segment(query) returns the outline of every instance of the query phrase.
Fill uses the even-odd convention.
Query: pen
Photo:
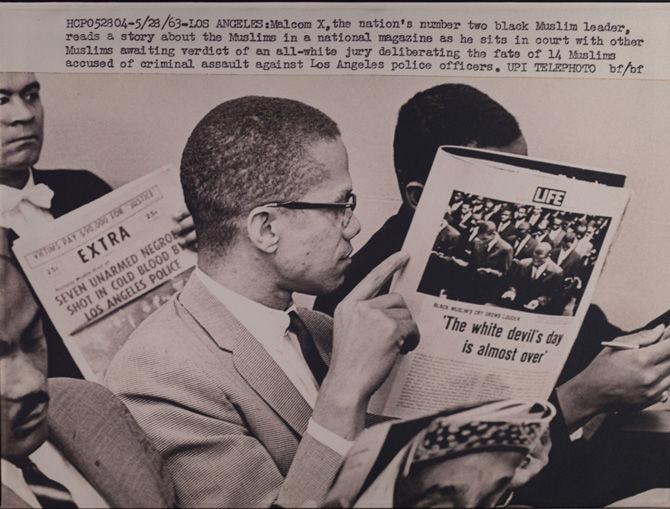
[[[609,341],[602,341],[601,344],[602,346],[609,347],[615,349],[625,350],[640,349],[639,345],[622,343]]]

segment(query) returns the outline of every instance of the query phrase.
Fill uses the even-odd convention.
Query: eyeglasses
[[[357,202],[356,196],[353,192],[348,195],[346,202],[333,202],[329,203],[321,202],[306,202],[298,201],[276,202],[265,204],[263,206],[291,209],[295,210],[302,209],[310,209],[314,210],[319,209],[339,209],[343,211],[342,218],[342,228],[347,228],[351,221]]]

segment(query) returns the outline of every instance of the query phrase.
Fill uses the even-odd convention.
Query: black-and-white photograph
[[[513,203],[458,191],[453,192],[418,288],[419,292],[446,299],[481,304],[486,304],[535,313],[572,316],[576,311],[592,272],[610,223],[610,218],[547,208],[525,203]]]
[[[631,6],[565,8],[474,6],[359,5],[185,6],[47,4],[34,12],[19,6],[2,7],[3,61],[12,64],[0,74],[0,284],[1,507],[327,507],[368,506],[542,507],[667,506],[670,367],[670,224],[667,212],[669,144],[660,142],[670,128],[670,89],[659,71],[665,33],[644,35],[645,48],[616,41],[642,41],[642,23],[624,18]],[[427,187],[430,169],[444,146],[618,174],[619,184],[595,183],[616,197],[616,213],[583,214],[575,207],[502,200],[467,186]],[[411,232],[420,232],[421,196],[444,193],[433,219],[443,224],[423,239],[433,247],[420,284],[401,294],[397,283],[417,259],[402,247]],[[618,55],[615,63],[593,63],[595,51],[579,52],[574,60],[562,45],[573,26]],[[479,324],[462,303],[492,305]],[[17,55],[40,56],[44,66],[16,65]],[[339,499],[333,489],[344,482],[353,496]],[[424,316],[415,303],[434,295]],[[309,29],[324,38],[307,41]]]

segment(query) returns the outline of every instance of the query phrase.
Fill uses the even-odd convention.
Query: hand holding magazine
[[[624,176],[493,152],[459,147],[439,148],[402,250],[410,254],[409,264],[395,278],[391,289],[403,296],[422,334],[418,348],[402,358],[369,406],[373,413],[405,418],[432,413],[446,407],[507,398],[546,399],[550,395],[579,330],[608,251],[616,235],[631,193],[622,187]]]

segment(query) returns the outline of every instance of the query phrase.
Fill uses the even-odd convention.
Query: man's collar
[[[196,270],[196,274],[204,285],[235,317],[255,338],[266,337],[269,331],[273,331],[280,336],[284,334],[289,324],[288,312],[296,308],[292,302],[287,310],[282,310],[271,308],[237,293],[217,282],[198,267]]]

